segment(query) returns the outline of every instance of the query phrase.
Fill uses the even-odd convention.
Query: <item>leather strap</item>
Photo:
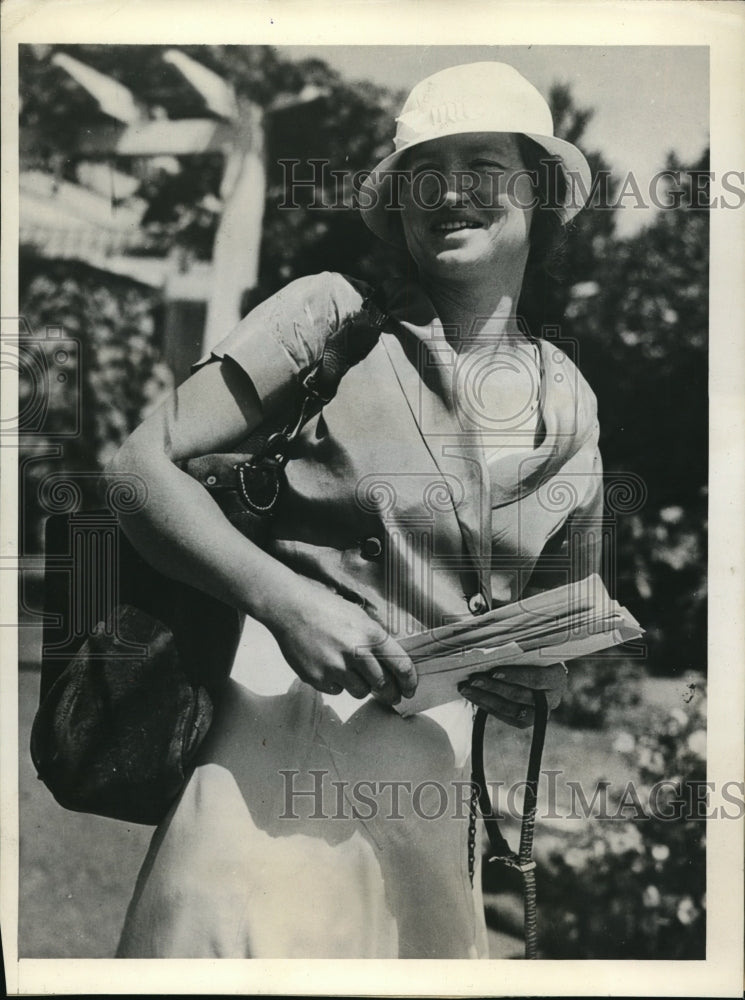
[[[499,862],[519,871],[523,882],[525,959],[537,959],[536,880],[535,874],[536,864],[532,857],[533,842],[537,804],[537,791],[548,717],[548,706],[545,691],[534,691],[535,718],[528,765],[521,826],[520,846],[517,853],[513,851],[500,831],[489,794],[484,771],[484,737],[488,713],[479,707],[475,715],[472,736],[472,780],[475,798],[483,817],[492,852],[488,859],[489,863]],[[475,808],[471,816],[475,822]]]
[[[238,529],[256,540],[266,527],[280,495],[290,446],[310,418],[317,414],[335,396],[341,381],[348,371],[367,356],[377,342],[383,327],[390,318],[378,300],[383,293],[365,284],[349,279],[364,296],[360,309],[346,318],[328,337],[319,361],[299,376],[301,392],[300,404],[291,421],[284,426],[276,422],[270,428],[258,427],[244,444],[243,452],[205,455],[190,459],[183,466],[184,470],[199,482],[213,497]]]
[[[359,312],[347,317],[327,339],[320,360],[305,376],[302,383],[306,392],[323,404],[328,403],[335,395],[342,379],[351,368],[365,358],[376,344],[388,314],[375,303],[376,291],[370,290],[363,301]]]
[[[283,430],[270,436],[262,449],[244,464],[248,466],[255,466],[266,458],[282,465],[286,464],[288,447],[300,432],[306,423],[334,398],[345,374],[368,355],[377,342],[388,315],[376,301],[382,293],[369,287],[359,311],[345,318],[338,328],[329,335],[320,358],[301,378],[303,394],[298,414]]]

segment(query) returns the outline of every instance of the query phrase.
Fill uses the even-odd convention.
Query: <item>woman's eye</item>
[[[505,166],[501,162],[484,159],[474,161],[471,165],[472,169],[481,170],[504,170]]]

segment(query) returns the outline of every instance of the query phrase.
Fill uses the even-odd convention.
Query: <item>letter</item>
[[[558,199],[559,183],[559,177],[564,176],[560,162],[554,158],[542,159],[539,162],[545,177],[544,190],[547,196],[553,195],[553,198],[548,197],[545,203],[541,207],[550,209],[554,211],[561,208],[563,203]]]
[[[722,798],[727,802],[737,806],[737,812],[734,816],[728,812],[722,807],[720,815],[721,818],[741,820],[745,814],[745,783],[733,781],[726,781],[722,787]],[[739,791],[739,797],[730,797],[729,790],[732,785]]]
[[[392,781],[381,781],[378,789],[382,792],[386,787],[391,787],[391,812],[384,818],[389,819],[404,819],[403,815],[399,812],[399,790],[404,787],[410,794],[412,786],[410,781],[396,780]]]
[[[336,811],[332,818],[332,819],[339,820],[348,819],[349,817],[344,809],[345,802],[344,789],[347,783],[344,781],[335,780],[337,781],[331,781],[331,785],[336,789]]]
[[[557,783],[556,778],[563,773],[561,770],[545,770],[543,768],[541,773],[548,779],[547,811],[542,816],[543,819],[560,819],[561,817],[556,811],[557,789]]]
[[[456,792],[455,800],[456,808],[453,814],[452,819],[464,819],[470,817],[472,796],[474,791],[477,787],[475,783],[469,780],[458,781],[457,779],[451,782]]]
[[[521,169],[514,172],[508,179],[506,191],[507,198],[511,204],[523,210],[532,209],[538,206],[539,199],[535,191],[538,182],[537,171],[533,171],[526,169]],[[519,180],[527,176],[531,182],[532,197],[528,203],[521,202],[517,195],[516,188]]]
[[[610,206],[597,204],[596,199],[601,190],[602,180],[610,181],[612,172],[608,169],[596,171],[592,179],[591,187],[588,192],[581,174],[574,171],[569,171],[566,176],[568,185],[573,197],[568,202],[577,206],[587,205],[587,207],[601,207],[606,208]],[[579,198],[575,199],[575,192],[579,192]]]
[[[352,182],[355,193],[355,197],[354,202],[359,209],[369,209],[374,208],[378,200],[378,196],[375,189],[362,187],[363,183],[368,177],[372,176],[372,172],[368,170],[361,170],[355,172],[352,177]]]
[[[300,819],[298,815],[291,810],[295,797],[311,796],[314,800],[315,809],[309,819],[327,819],[321,808],[323,796],[322,787],[322,779],[327,772],[323,770],[309,770],[308,773],[312,775],[314,780],[314,786],[313,790],[294,789],[294,777],[300,773],[298,770],[279,770],[283,777],[285,786],[285,812],[280,815],[279,819]],[[291,788],[288,799],[287,777],[290,776]]]
[[[657,173],[650,179],[649,193],[651,202],[656,208],[665,210],[679,208],[683,195],[683,191],[680,186],[681,182],[680,177],[680,171],[667,169]],[[675,187],[671,186],[668,190],[668,194],[672,196],[672,203],[663,202],[659,194],[659,183],[662,178],[671,178]]]
[[[447,808],[447,794],[445,790],[439,782],[432,780],[426,780],[414,788],[413,797],[413,806],[415,814],[419,817],[430,820],[435,819],[439,819],[445,812]],[[438,790],[440,801],[440,805],[438,811],[431,815],[424,813],[421,801],[423,791],[428,785]]]
[[[431,169],[426,169],[418,173],[413,177],[412,184],[412,199],[418,208],[433,209],[437,207],[442,203],[447,192],[447,185],[446,180],[439,171]],[[422,187],[426,182],[430,182],[434,177],[437,181],[437,195],[435,201],[430,204],[425,201],[422,194]]]
[[[701,209],[716,208],[718,200],[717,198],[706,200],[708,192],[707,184],[713,180],[713,174],[709,171],[690,170],[686,172],[691,181],[691,194],[692,200],[689,207],[693,209]]]
[[[636,204],[632,207],[637,208],[645,208],[647,207],[644,201],[634,174],[630,171],[623,180],[620,190],[613,207],[619,209],[624,198],[630,193],[636,200]],[[627,191],[628,186],[631,190]]]
[[[334,200],[331,204],[325,196],[325,188],[324,191],[324,198],[325,206],[332,210],[343,210],[352,207],[346,198],[348,171],[337,169],[328,172],[333,179],[334,195]]]
[[[324,207],[323,201],[317,202],[319,186],[323,190],[324,170],[327,165],[327,161],[322,159],[310,159],[306,162],[311,165],[313,171],[312,178],[303,180],[295,177],[295,168],[301,161],[297,159],[281,159],[277,162],[281,164],[283,171],[285,198],[278,206],[279,210],[292,209],[298,209],[302,206],[294,202],[294,196],[297,191],[302,188],[310,189],[313,193],[313,202],[306,207],[315,209]],[[288,185],[287,170],[288,164],[290,168],[290,179]],[[287,202],[288,188],[291,201]],[[320,179],[317,168],[320,164]]]
[[[724,208],[742,208],[745,203],[745,189],[741,186],[745,185],[745,172],[731,170],[724,173],[721,180],[722,187],[725,191],[736,195],[738,199],[737,203],[733,205],[727,201],[722,197],[719,205]],[[740,188],[730,185],[730,177],[734,176],[740,183]]]
[[[650,788],[649,797],[649,806],[652,818],[667,820],[680,820],[682,815],[683,800],[680,797],[680,784],[668,779],[664,779],[657,782]],[[666,812],[661,809],[658,797],[661,791],[664,786],[670,786],[677,797],[671,800],[672,812]]]
[[[618,804],[616,812],[613,816],[608,818],[616,820],[646,819],[650,818],[645,813],[637,792],[633,781],[629,781],[625,787]],[[634,815],[631,817],[624,815],[624,810],[631,807],[635,810]]]
[[[410,183],[411,180],[410,171],[402,170],[385,171],[382,177],[383,182],[382,186],[387,193],[387,197],[384,202],[384,207],[389,210],[402,211],[402,187],[404,183]]]
[[[377,804],[374,798],[362,794],[361,789],[365,787],[369,788],[371,793],[375,795],[375,783],[368,780],[360,780],[354,784],[352,791],[355,801],[359,803],[370,807],[370,812],[366,815],[362,814],[355,805],[352,811],[354,819],[370,820],[377,814]]]
[[[718,811],[715,807],[711,813],[705,812],[709,805],[709,793],[715,789],[715,782],[695,781],[686,781],[684,787],[687,794],[687,804],[689,808],[685,815],[685,819],[716,819]]]
[[[611,783],[608,779],[601,779],[596,785],[591,802],[588,802],[578,781],[567,781],[567,786],[570,790],[570,798],[571,808],[566,818],[571,819],[590,818],[597,799],[601,799],[601,811],[592,818],[609,819],[607,797],[607,790]],[[581,814],[576,811],[577,797],[581,801],[582,809]]]
[[[456,190],[462,194],[473,194],[481,188],[481,179],[477,171],[470,170],[453,170],[453,177]],[[483,202],[479,199],[471,198],[481,207],[489,207],[494,201]]]
[[[527,782],[523,779],[511,785],[508,789],[506,803],[507,817],[520,821],[523,812],[522,808],[518,810],[516,799],[518,790],[522,790],[523,794],[527,788]]]

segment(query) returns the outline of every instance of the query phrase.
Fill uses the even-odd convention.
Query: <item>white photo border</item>
[[[456,5],[423,0],[372,0],[366,3],[267,2],[136,0],[123,4],[109,0],[47,0],[38,3],[4,0],[2,26],[3,176],[2,316],[17,315],[18,264],[17,259],[18,45],[30,42],[301,44],[397,44],[602,45],[709,45],[710,53],[712,172],[740,169],[745,161],[745,113],[741,83],[745,66],[745,8],[737,2],[666,0],[492,3],[487,0]],[[707,853],[708,903],[706,960],[685,962],[543,961],[347,961],[18,959],[18,803],[17,634],[7,627],[0,634],[3,667],[0,679],[2,850],[0,857],[0,910],[8,994],[219,994],[483,996],[512,995],[740,996],[742,992],[743,931],[742,822],[708,822]],[[745,211],[711,211],[710,403],[709,708],[709,781],[743,780],[745,553],[745,440],[744,331]],[[0,526],[2,558],[12,558],[17,537],[16,449],[0,448],[2,465]],[[0,594],[6,622],[17,602],[15,573],[0,573]],[[16,403],[17,385],[13,372],[3,371],[2,416],[7,419]]]

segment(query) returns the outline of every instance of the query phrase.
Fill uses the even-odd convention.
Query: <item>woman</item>
[[[301,376],[319,359],[329,333],[360,309],[365,289],[351,279],[328,273],[298,280],[247,315],[165,406],[134,433],[115,460],[114,469],[138,473],[149,483],[149,504],[126,524],[131,538],[156,566],[246,611],[249,623],[220,713],[183,795],[154,836],[128,914],[118,954],[128,957],[488,958],[478,872],[469,871],[467,787],[473,704],[517,726],[531,725],[533,689],[546,690],[551,708],[558,702],[565,674],[561,665],[505,671],[467,685],[447,703],[405,718],[394,709],[417,689],[416,671],[398,643],[407,634],[517,599],[530,588],[555,582],[540,575],[540,556],[557,552],[570,518],[576,522],[572,566],[583,575],[595,567],[590,525],[601,500],[594,397],[569,360],[554,347],[523,335],[514,318],[534,235],[546,228],[540,215],[571,218],[570,173],[578,170],[587,190],[588,167],[578,149],[553,138],[550,111],[538,92],[512,68],[495,62],[446,69],[416,86],[399,117],[395,153],[385,159],[361,190],[363,220],[384,241],[405,247],[417,271],[384,287],[388,321],[370,354],[346,374],[336,396],[296,440],[270,542],[261,549],[234,530],[205,491],[176,466],[187,457],[228,449],[260,423],[295,411]],[[559,205],[535,206],[537,188],[525,167],[536,152],[560,165]],[[391,207],[384,190],[392,170],[404,170],[401,211]],[[550,490],[571,480],[571,507],[551,503]]]

